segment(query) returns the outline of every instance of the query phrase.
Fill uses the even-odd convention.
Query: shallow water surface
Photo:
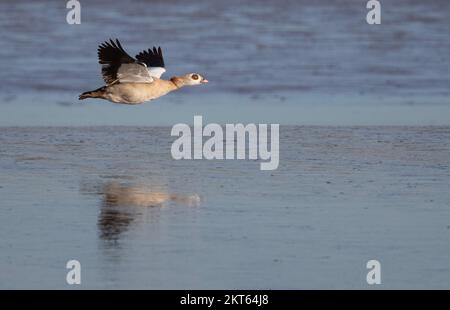
[[[72,259],[80,260],[82,268],[82,288],[222,289],[243,288],[366,288],[366,261],[377,258],[382,264],[383,288],[450,288],[450,127],[293,127],[281,126],[280,131],[280,167],[274,171],[259,171],[259,161],[242,160],[214,161],[174,161],[170,155],[170,127],[1,128],[0,134],[0,288],[67,288],[65,263]]]
[[[231,119],[231,115],[249,114],[246,108],[250,102],[256,103],[252,109],[268,118],[277,114],[278,121],[294,125],[310,124],[307,120],[312,119],[312,125],[355,125],[347,119],[330,120],[331,110],[353,102],[356,107],[346,107],[343,113],[352,114],[356,108],[365,110],[362,125],[384,125],[386,118],[394,118],[390,125],[449,125],[448,119],[440,120],[439,115],[448,113],[450,74],[449,40],[450,22],[448,17],[450,2],[442,0],[425,1],[413,0],[382,2],[382,24],[374,27],[366,23],[366,1],[356,0],[329,1],[325,0],[264,0],[260,1],[240,0],[214,1],[207,0],[187,1],[175,0],[153,1],[87,1],[82,4],[82,20],[80,25],[67,25],[65,1],[40,1],[18,0],[13,3],[0,1],[0,68],[0,126],[28,125],[162,125],[173,125],[172,115],[181,109],[191,108],[190,115],[206,110],[200,103],[207,102],[212,110]],[[191,72],[199,72],[211,82],[207,86],[187,88],[164,97],[153,103],[156,107],[129,113],[98,100],[77,101],[79,93],[103,86],[97,56],[97,45],[111,37],[120,39],[131,56],[154,45],[163,47],[167,69],[166,78]],[[291,104],[298,107],[294,114],[310,113],[316,104],[327,107],[326,112],[307,118],[292,118]],[[387,113],[377,114],[365,108],[392,107]],[[399,114],[394,107],[399,105],[407,108]],[[90,109],[105,105],[110,108],[99,111]],[[271,109],[260,109],[261,102]],[[360,113],[355,113],[353,119],[360,119]],[[423,109],[407,109],[417,105]]]

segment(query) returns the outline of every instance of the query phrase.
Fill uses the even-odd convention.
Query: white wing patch
[[[150,76],[153,77],[160,79],[158,78],[160,78],[162,74],[166,72],[166,69],[162,67],[151,67],[146,69],[148,70]]]
[[[149,70],[147,69],[145,65],[136,63],[125,63],[127,64],[122,64],[119,68],[117,72],[117,77],[120,83],[151,83],[155,80],[150,74]]]

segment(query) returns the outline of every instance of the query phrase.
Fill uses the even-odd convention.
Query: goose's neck
[[[170,80],[174,85],[177,89],[182,87],[185,86],[184,80],[180,77],[174,76],[176,77],[172,77]]]

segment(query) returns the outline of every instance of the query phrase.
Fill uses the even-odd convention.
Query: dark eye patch
[[[193,80],[198,80],[199,78],[200,77],[196,74],[194,74],[191,76]]]

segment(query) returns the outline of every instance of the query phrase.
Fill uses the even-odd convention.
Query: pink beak
[[[202,81],[201,79],[201,83],[208,83],[208,80],[207,79],[203,79]]]

